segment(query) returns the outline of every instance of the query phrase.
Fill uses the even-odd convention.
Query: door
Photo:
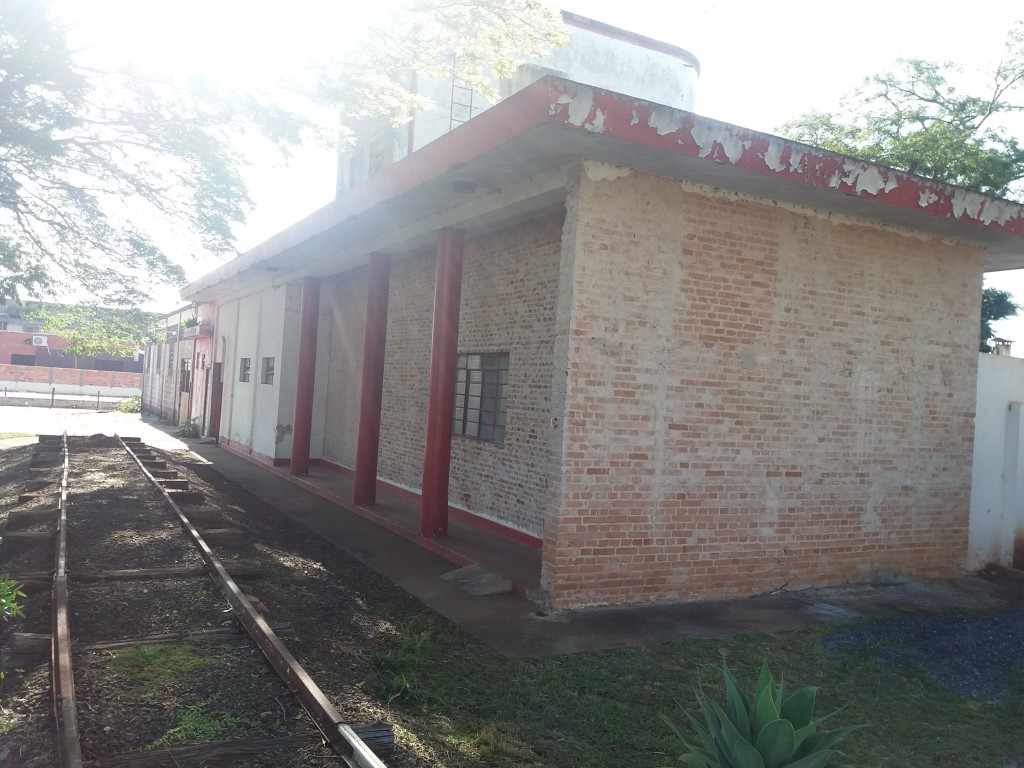
[[[208,435],[215,438],[219,437],[219,427],[221,419],[221,410],[223,383],[222,378],[222,362],[215,362],[213,365],[213,382],[211,387],[210,404],[210,411]]]

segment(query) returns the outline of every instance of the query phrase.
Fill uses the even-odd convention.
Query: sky
[[[896,59],[916,57],[962,64],[965,77],[981,79],[1002,53],[1008,28],[1024,17],[1024,1],[990,0],[971,14],[964,6],[914,0],[860,0],[855,4],[800,0],[701,2],[653,0],[563,0],[561,8],[685,48],[702,62],[695,109],[701,114],[761,131],[774,132],[787,120],[811,109],[830,111],[867,76],[890,67]],[[254,78],[347,44],[366,25],[378,21],[389,0],[358,4],[348,0],[291,0],[286,4],[264,0],[179,0],[173,4],[130,0],[56,0],[63,14],[77,26],[79,39],[96,50],[113,49],[156,67],[213,71]],[[246,174],[257,206],[238,233],[238,248],[244,252],[333,199],[335,162],[332,152],[313,148],[298,152],[287,167],[273,155]],[[986,284],[1012,291],[1024,304],[1024,271],[989,275]],[[1024,356],[1024,317],[996,325],[998,335],[1018,341],[1013,354]],[[212,269],[216,264],[193,264],[188,267],[192,279]],[[1017,120],[1009,129],[1024,140],[1024,120]]]

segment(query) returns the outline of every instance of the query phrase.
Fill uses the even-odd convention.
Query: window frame
[[[452,435],[499,445],[504,444],[507,431],[507,409],[510,365],[510,352],[466,352],[458,354],[456,362],[452,424]]]
[[[242,383],[249,383],[251,378],[251,358],[247,357],[241,357],[239,360],[239,372],[238,381]]]
[[[263,357],[261,361],[261,384],[273,385],[275,376],[275,357]]]
[[[179,391],[183,393],[191,392],[192,384],[192,367],[190,358],[181,358],[179,369]]]

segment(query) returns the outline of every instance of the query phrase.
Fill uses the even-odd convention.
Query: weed
[[[20,605],[17,601],[17,598],[24,598],[25,594],[22,590],[22,585],[9,578],[6,574],[0,574],[0,617],[5,620],[24,615]]]
[[[148,746],[147,750],[184,743],[208,743],[216,740],[232,729],[238,727],[240,720],[226,713],[218,713],[211,711],[218,699],[212,698],[190,707],[181,713],[178,724]]]
[[[182,437],[188,437],[192,438],[199,437],[200,431],[199,419],[197,417],[186,419],[175,433],[175,435]]]
[[[30,433],[5,431],[0,431],[0,439],[4,439],[26,437],[35,437],[34,433]]]
[[[133,395],[126,398],[119,403],[117,407],[118,411],[125,413],[137,413],[141,412],[141,395]]]

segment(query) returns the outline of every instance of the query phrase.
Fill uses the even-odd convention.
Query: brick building
[[[158,317],[154,328],[157,341],[148,346],[142,378],[143,413],[179,425],[196,418],[202,433],[216,436],[217,430],[209,428],[208,418],[214,371],[213,358],[213,329],[206,313],[213,309],[206,305],[195,306],[189,305]]]
[[[396,488],[421,500],[421,534],[443,537],[449,512],[457,510],[542,545],[541,600],[551,608],[683,600],[857,580],[876,572],[945,576],[965,569],[982,272],[1024,266],[1024,207],[595,87],[549,77],[534,83],[355,187],[333,203],[185,289],[184,299],[206,303],[213,323],[208,365],[223,371],[223,400],[213,395],[220,374],[206,378],[206,420],[226,447],[301,475],[319,463],[354,475],[355,501],[371,506],[378,486]]]

